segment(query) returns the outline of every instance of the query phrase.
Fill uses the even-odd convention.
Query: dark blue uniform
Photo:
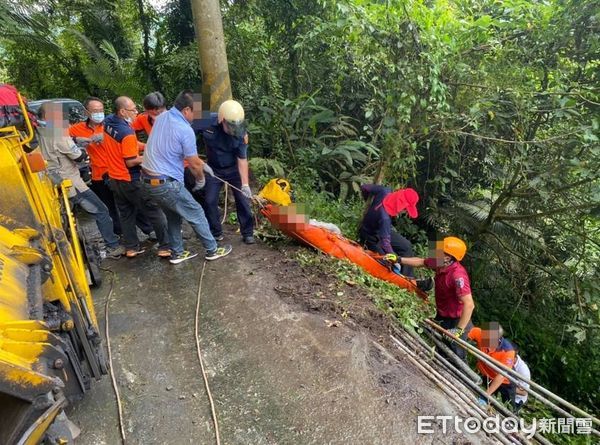
[[[361,185],[361,191],[365,199],[372,195],[373,199],[362,221],[359,231],[360,242],[370,250],[381,254],[394,253],[401,257],[413,257],[412,244],[405,238],[392,229],[392,220],[389,214],[385,210],[382,204],[383,199],[392,191],[390,189],[380,185],[370,184]],[[402,275],[413,277],[413,268],[410,266],[402,265]]]
[[[237,163],[238,159],[247,159],[247,135],[240,137],[234,137],[224,132],[222,125],[217,123],[217,116],[214,112],[210,118],[193,121],[192,128],[203,136],[206,149],[207,163],[213,170],[216,176],[226,181],[236,188],[240,189],[242,185]],[[206,175],[206,184],[204,192],[204,208],[211,231],[215,237],[222,236],[221,218],[218,206],[219,196],[223,183],[216,178]],[[233,189],[238,220],[242,237],[248,237],[253,235],[253,217],[249,200],[240,191]]]

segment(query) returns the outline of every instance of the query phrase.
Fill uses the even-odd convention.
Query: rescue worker
[[[85,121],[75,123],[69,127],[69,134],[78,146],[85,148],[89,157],[89,162],[91,170],[91,183],[90,188],[102,201],[107,207],[113,223],[113,229],[116,235],[122,235],[120,219],[116,206],[113,194],[108,185],[108,170],[105,149],[102,144],[103,138],[103,122],[105,117],[103,101],[96,97],[87,97],[83,103],[87,117]],[[156,241],[152,226],[138,215],[136,222],[137,226],[147,235],[149,240]]]
[[[135,104],[129,97],[121,96],[114,101],[114,114],[107,116],[104,122],[104,133],[103,144],[106,150],[110,189],[113,193],[121,219],[124,243],[126,248],[126,256],[132,258],[146,251],[140,245],[136,228],[136,216],[139,214],[152,225],[159,244],[158,257],[170,258],[171,254],[169,243],[165,216],[156,204],[143,191],[141,180],[141,168],[142,158],[139,154],[138,143],[135,133],[130,124],[138,113]]]
[[[413,253],[410,241],[392,229],[392,218],[398,216],[402,211],[406,211],[410,218],[415,218],[419,215],[416,206],[419,200],[418,192],[410,188],[402,189],[392,192],[389,188],[374,184],[363,184],[360,189],[365,200],[373,198],[361,222],[359,230],[359,242],[368,249],[381,254],[389,254],[386,258],[390,259],[395,263],[395,255],[402,257],[412,257]],[[409,265],[403,265],[400,272],[407,277],[413,277],[413,268]]]
[[[58,184],[67,179],[71,180],[72,184],[68,191],[68,197],[73,204],[77,204],[94,217],[99,231],[107,247],[106,253],[108,257],[118,258],[125,253],[124,247],[119,245],[119,240],[113,229],[113,222],[109,214],[109,210],[96,194],[89,188],[81,178],[78,164],[86,160],[87,156],[86,152],[75,144],[68,134],[67,123],[63,118],[62,104],[55,102],[45,102],[39,110],[41,120],[38,121],[39,144],[43,155],[48,164],[48,170],[53,181]]]
[[[435,271],[435,292],[436,312],[435,321],[458,338],[465,340],[472,325],[471,318],[475,307],[471,291],[470,279],[466,270],[460,262],[465,256],[467,249],[466,244],[459,238],[451,236],[444,238],[442,242],[437,241],[434,258],[399,258],[398,262],[402,265],[409,265],[415,267],[426,267]],[[466,360],[466,351],[455,342],[451,342],[449,346],[461,359]]]
[[[513,369],[516,359],[516,352],[514,346],[508,340],[503,337],[503,328],[496,322],[491,322],[481,327],[473,327],[468,334],[468,339],[474,341],[479,350],[498,361],[507,367]],[[486,392],[488,398],[480,397],[478,401],[479,405],[486,406],[489,399],[497,390],[500,394],[503,402],[510,402],[513,412],[515,409],[515,403],[516,385],[482,360],[477,361],[477,368],[481,374],[488,379],[488,386]]]
[[[246,131],[244,119],[245,115],[243,107],[237,101],[229,100],[222,103],[218,110],[218,114],[211,114],[210,118],[195,120],[192,127],[202,134],[206,149],[207,163],[214,171],[214,175],[232,185],[235,200],[237,215],[243,242],[247,244],[254,244],[255,240],[253,235],[254,223],[250,203],[252,192],[249,186],[249,178],[247,152],[248,148],[248,135]],[[206,184],[204,192],[204,208],[211,231],[216,240],[223,240],[223,234],[219,209],[219,194],[223,185],[219,179],[209,175],[206,179]]]
[[[144,112],[136,116],[136,117],[132,123],[132,127],[136,132],[138,138],[143,137],[147,141],[151,133],[153,125],[158,115],[166,111],[166,102],[164,97],[160,92],[156,91],[145,96],[142,103],[144,110]]]
[[[229,254],[233,250],[230,245],[219,247],[211,232],[203,210],[184,185],[184,172],[183,159],[187,161],[188,167],[196,179],[197,189],[204,188],[206,182],[205,173],[212,175],[212,169],[198,157],[195,134],[191,126],[194,116],[194,100],[192,91],[182,91],[177,97],[171,109],[157,117],[149,140],[147,144],[142,165],[144,188],[163,210],[167,218],[169,238],[172,252],[170,260],[171,264],[177,264],[197,256],[197,254],[184,250],[181,230],[182,218],[189,223],[206,249],[205,260],[215,260]]]
[[[104,105],[98,97],[87,97],[83,103],[87,117],[85,121],[79,122],[74,124],[69,127],[69,134],[77,145],[86,149],[89,158],[89,162],[91,173],[91,183],[90,187],[108,208],[113,224],[113,228],[116,235],[121,233],[120,222],[112,193],[105,182],[105,178],[108,174],[108,170],[103,147],[101,145],[103,137]]]

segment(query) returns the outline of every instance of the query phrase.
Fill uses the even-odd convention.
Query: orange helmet
[[[451,237],[445,237],[443,241],[443,252],[455,258],[456,260],[461,261],[464,257],[467,251],[467,247],[464,241],[456,237],[449,236]]]

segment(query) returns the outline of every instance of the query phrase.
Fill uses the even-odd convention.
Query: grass
[[[434,311],[433,306],[425,303],[413,293],[392,284],[373,277],[354,264],[347,261],[336,259],[308,249],[302,249],[294,253],[294,258],[302,267],[315,268],[331,276],[335,276],[340,283],[361,288],[366,295],[370,297],[376,306],[396,322],[403,326],[418,327],[420,321],[433,315]]]

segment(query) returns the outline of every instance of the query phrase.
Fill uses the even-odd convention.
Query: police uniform
[[[247,159],[248,143],[248,137],[246,133],[241,137],[235,137],[228,134],[224,131],[222,125],[217,123],[217,113],[212,113],[210,118],[197,120],[191,126],[202,135],[206,152],[206,162],[213,170],[215,175],[240,190],[242,186],[241,179],[237,163],[239,159]],[[223,183],[210,175],[206,175],[206,183],[204,191],[204,209],[212,234],[217,238],[222,235],[221,217],[218,206],[220,193]],[[242,237],[248,237],[253,236],[253,230],[254,222],[249,199],[238,190],[233,189],[236,206],[237,217]]]

